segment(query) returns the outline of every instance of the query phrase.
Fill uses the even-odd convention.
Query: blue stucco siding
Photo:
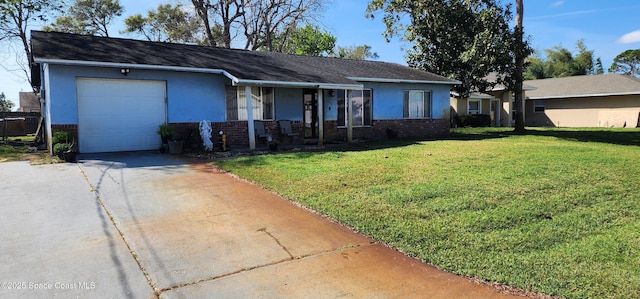
[[[224,86],[230,82],[227,78],[221,75],[179,72],[142,70],[132,69],[126,77],[120,74],[120,68],[105,68],[56,65],[50,65],[48,69],[48,92],[52,124],[78,124],[76,88],[76,81],[78,77],[91,78],[122,79],[153,80],[165,81],[167,88],[167,122],[198,122],[203,120],[216,121],[225,121],[225,111]]]
[[[403,99],[405,90],[428,90],[432,92],[432,118],[442,118],[448,116],[450,103],[449,105],[450,85],[428,84],[403,84],[381,83],[366,83],[365,89],[373,89],[373,101],[372,105],[373,113],[373,120],[403,119]]]

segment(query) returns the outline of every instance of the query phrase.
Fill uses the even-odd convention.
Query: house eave
[[[574,98],[597,97],[613,96],[636,95],[640,95],[640,91],[636,91],[638,92],[633,92],[611,93],[606,93],[584,94],[565,95],[547,96],[527,96],[527,99],[534,100],[550,100],[555,99]]]
[[[92,61],[52,59],[42,59],[36,58],[33,62],[57,65],[82,66],[89,67],[101,67],[124,68],[150,70],[188,72],[215,74],[220,74],[230,79],[235,86],[245,85],[256,86],[284,87],[295,88],[306,88],[335,89],[360,90],[365,87],[361,84],[346,84],[318,82],[302,82],[280,81],[256,80],[240,79],[232,75],[225,70],[221,69],[198,68],[174,66],[150,65],[127,63],[98,62]]]
[[[262,86],[277,87],[300,88],[325,89],[337,89],[356,90],[360,90],[365,87],[361,84],[346,84],[332,83],[310,82],[302,82],[280,81],[256,80],[243,79],[239,79],[238,82],[234,81],[234,85],[241,86],[249,85],[252,86]]]
[[[457,80],[447,81],[438,81],[422,80],[400,79],[377,78],[359,77],[346,77],[349,79],[354,81],[363,82],[368,82],[391,83],[398,83],[421,84],[431,84],[454,85],[459,85],[463,83]]]
[[[223,75],[231,80],[235,83],[238,82],[238,78],[237,78],[226,71],[222,69],[197,68],[189,67],[171,66],[155,65],[151,65],[128,63],[99,62],[91,61],[72,60],[52,59],[43,59],[35,58],[34,62],[38,63],[58,65],[80,66],[93,67],[129,68],[130,69],[155,70],[165,71],[188,72],[202,73],[215,74],[219,74]]]

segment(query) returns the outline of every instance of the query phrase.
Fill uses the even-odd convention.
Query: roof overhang
[[[544,96],[527,96],[527,99],[534,100],[551,100],[555,99],[574,98],[600,97],[613,96],[637,95],[640,95],[640,91],[636,91],[638,92],[631,92],[615,93],[585,94],[579,95],[581,94],[571,95],[566,95]]]
[[[295,88],[341,89],[354,90],[360,90],[365,87],[361,84],[348,84],[317,82],[301,82],[279,81],[252,80],[246,79],[240,79],[232,75],[225,70],[221,69],[196,68],[190,67],[155,65],[150,65],[127,63],[119,63],[72,60],[50,59],[43,59],[35,58],[33,62],[44,64],[66,65],[73,66],[100,67],[125,68],[135,69],[152,70],[201,73],[214,74],[220,74],[230,79],[235,86],[246,86],[244,85],[257,86],[284,87]]]
[[[226,71],[221,69],[194,68],[190,67],[171,66],[155,65],[150,65],[127,63],[98,62],[92,61],[67,60],[53,59],[44,59],[34,58],[34,62],[38,63],[42,63],[60,65],[80,66],[99,67],[126,68],[134,69],[155,70],[202,73],[221,74],[235,82],[238,79]]]
[[[430,84],[453,85],[459,85],[463,83],[457,80],[447,81],[437,81],[421,80],[399,79],[378,78],[358,77],[346,77],[349,79],[354,81],[363,82],[368,82],[391,83],[397,83],[420,84]]]
[[[485,93],[473,92],[469,94],[469,96],[465,98],[468,99],[495,99],[497,98],[493,96]],[[452,96],[458,98],[460,97],[460,94],[454,91],[451,91],[450,94]]]
[[[240,79],[234,82],[233,81],[234,85],[241,86],[249,85],[254,86],[284,87],[295,88],[327,89],[337,89],[356,90],[360,90],[365,87],[361,84],[345,84],[333,83],[311,82],[301,82],[279,81],[252,80]]]

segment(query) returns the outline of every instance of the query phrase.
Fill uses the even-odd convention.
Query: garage
[[[77,78],[78,129],[79,151],[83,153],[151,150],[160,148],[161,141],[156,132],[160,124],[166,121],[166,81],[138,80],[103,79],[91,78]]]

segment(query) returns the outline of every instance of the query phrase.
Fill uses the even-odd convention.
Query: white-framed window
[[[272,87],[251,87],[251,93],[253,113],[253,120],[274,120],[274,92]],[[226,114],[227,120],[247,120],[248,116],[245,92],[245,87],[238,88],[237,86],[226,86],[225,94],[226,108]]]
[[[404,90],[403,111],[403,118],[431,118],[431,91],[425,90]]]
[[[372,90],[368,89],[362,90],[340,90],[337,95],[338,115],[338,126],[347,126],[347,122],[346,116],[349,110],[347,106],[347,99],[351,96],[351,112],[352,126],[355,127],[370,126],[372,119]]]
[[[534,102],[534,112],[539,113],[544,113],[546,108],[545,106],[545,102],[544,101],[536,100]]]
[[[468,100],[467,103],[467,114],[480,114],[482,109],[480,100]]]

